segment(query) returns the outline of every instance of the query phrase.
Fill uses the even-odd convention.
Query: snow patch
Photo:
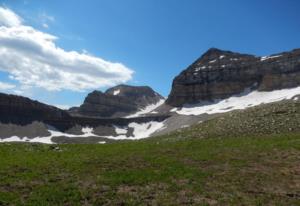
[[[8,138],[2,139],[0,139],[0,143],[7,142],[21,142],[36,143],[53,144],[55,143],[51,141],[52,137],[51,135],[47,137],[39,137],[31,138],[25,137],[21,138],[17,136],[13,136]]]
[[[131,136],[126,136],[126,133],[116,136],[105,136],[104,138],[116,140],[136,140],[143,139],[148,137],[155,132],[161,130],[163,127],[164,129],[164,122],[161,122],[151,121],[149,122],[143,123],[139,123],[133,122],[128,125],[128,130],[129,128],[133,129],[133,132]],[[116,133],[120,132],[119,128],[116,127]],[[126,130],[127,133],[127,131],[125,128],[124,131]]]
[[[222,100],[216,100],[212,103],[210,102],[206,102],[199,104],[189,105],[185,105],[180,109],[175,108],[170,111],[175,111],[179,114],[184,115],[195,115],[208,114],[223,113],[228,112],[233,110],[237,110],[244,109],[262,104],[270,103],[292,98],[300,93],[300,86],[295,88],[289,89],[276,90],[269,92],[251,91],[248,89],[243,93],[239,95],[235,96]]]
[[[85,134],[92,134],[93,130],[93,128],[87,127],[83,127],[81,131]]]
[[[0,142],[23,142],[38,143],[51,144],[55,144],[52,140],[53,137],[59,137],[61,136],[73,138],[71,137],[100,137],[94,134],[93,133],[93,128],[87,127],[82,128],[82,130],[84,134],[80,135],[71,134],[65,133],[58,131],[53,128],[48,129],[48,130],[50,133],[50,135],[49,136],[41,137],[29,138],[27,137],[21,138],[17,136],[13,136],[8,138],[2,139],[0,139]]]
[[[264,61],[270,59],[277,58],[283,55],[277,55],[275,56],[265,56],[261,57],[261,61]]]
[[[138,117],[140,116],[151,112],[163,104],[165,101],[164,99],[160,99],[157,103],[149,105],[137,112],[133,114],[127,116],[124,118],[131,118]]]
[[[222,55],[218,58],[221,59],[225,58],[225,55]]]
[[[115,90],[113,93],[113,95],[118,95],[120,92],[120,90]]]
[[[202,67],[195,68],[195,72],[197,72],[206,68],[206,66],[202,66]]]
[[[115,131],[118,135],[122,134],[125,135],[126,134],[128,130],[126,128],[118,127],[119,126],[113,126],[115,127]]]
[[[175,112],[179,109],[175,107],[176,108],[171,109],[170,112]]]
[[[216,62],[216,59],[214,60],[209,61],[209,63],[213,63]]]

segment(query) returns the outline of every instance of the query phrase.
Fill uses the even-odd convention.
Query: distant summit
[[[85,99],[83,104],[79,108],[70,108],[70,114],[77,116],[98,117],[124,117],[139,111],[145,108],[150,105],[154,105],[161,101],[163,97],[148,86],[137,86],[123,85],[119,85],[109,89],[105,92],[98,91],[94,91],[88,95]]]

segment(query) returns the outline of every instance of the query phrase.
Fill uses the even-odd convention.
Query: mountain
[[[83,104],[79,107],[75,108],[71,108],[69,111],[71,115],[75,116],[98,117],[104,118],[119,117],[125,117],[132,114],[144,109],[149,106],[158,104],[161,100],[165,99],[163,97],[149,87],[147,86],[136,86],[122,85],[118,85],[107,90],[106,92],[96,91],[91,92],[85,99]]]
[[[168,115],[154,114],[141,116],[140,114],[149,112],[164,101],[163,97],[156,93],[149,87],[137,87],[122,85],[107,90],[105,93],[97,91],[92,92],[87,96],[83,105],[78,108],[73,108],[69,112],[25,97],[0,93],[0,142],[9,142],[13,141],[26,142],[55,143],[92,143],[107,142],[125,139],[139,139],[148,137],[157,130],[164,126],[162,122],[169,117]],[[129,116],[124,119],[119,116]],[[83,112],[79,114],[76,112]]]
[[[67,112],[52,106],[41,103],[22,96],[3,94],[5,93],[0,93],[0,123],[11,123],[23,125],[28,124],[34,121],[41,121],[47,119],[61,119],[68,118],[71,116]]]
[[[166,101],[167,104],[173,106],[181,106],[185,104],[192,104],[228,98],[233,95],[237,95],[242,93],[246,90],[269,91],[295,87],[300,85],[300,49],[296,49],[290,52],[286,52],[264,57],[259,57],[252,55],[238,53],[229,51],[225,51],[215,48],[211,48],[185,70],[180,73],[173,81],[171,93]]]
[[[210,122],[216,122],[210,127],[222,134],[239,131],[238,134],[249,133],[253,130],[267,132],[276,131],[281,120],[286,122],[296,117],[292,114],[294,110],[298,114],[298,107],[300,95],[300,49],[295,50],[265,57],[260,57],[212,48],[210,49],[191,65],[174,79],[171,92],[166,102],[163,97],[149,87],[145,86],[139,86],[119,85],[111,88],[104,92],[94,91],[88,94],[81,106],[72,108],[67,111],[23,97],[12,95],[0,94],[0,142],[11,141],[54,143],[100,143],[121,140],[133,140],[162,135],[200,123],[206,126]],[[262,111],[272,111],[271,123],[260,121]],[[292,120],[291,124],[287,124],[282,129],[296,131],[297,121]],[[217,124],[219,120],[227,119],[225,123],[231,118],[235,118],[223,127]],[[273,121],[276,121],[275,127],[270,127]],[[246,111],[245,113],[233,112],[237,110]],[[285,111],[281,111],[282,106],[285,105]],[[207,133],[203,130],[197,134]],[[278,111],[273,112],[275,106]],[[247,110],[250,106],[254,109]],[[235,114],[238,116],[229,116]]]

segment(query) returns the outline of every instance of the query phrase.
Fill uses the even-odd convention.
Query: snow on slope
[[[156,103],[157,104],[152,104],[147,106],[139,111],[133,114],[127,116],[124,118],[131,118],[138,117],[142,115],[150,113],[157,108],[162,105],[165,101],[166,100],[162,99],[161,100]]]
[[[113,93],[113,95],[118,95],[120,92],[120,90],[115,90]]]
[[[146,123],[141,123],[141,124],[133,122],[129,124],[127,128],[120,128],[115,126],[116,132],[119,135],[117,136],[105,136],[105,138],[117,140],[134,140],[143,139],[148,137],[155,132],[160,130],[163,129],[164,125],[164,123],[162,122],[151,121]],[[133,129],[133,133],[131,136],[127,137],[126,135],[127,131],[130,127],[131,128]],[[121,132],[122,130],[122,134]]]
[[[161,122],[152,121],[150,122],[138,124],[140,123],[131,122],[127,127],[122,127],[114,126],[117,134],[117,136],[99,136],[93,133],[93,128],[87,127],[82,128],[82,132],[85,134],[79,135],[65,133],[52,129],[52,128],[48,130],[50,132],[50,136],[42,137],[28,138],[26,137],[22,138],[15,136],[3,139],[0,138],[0,143],[3,142],[22,142],[39,143],[50,144],[54,144],[56,143],[51,140],[53,137],[58,137],[62,136],[71,138],[76,137],[99,137],[116,140],[136,140],[146,138],[150,136],[153,133],[163,128],[165,123]],[[130,127],[134,130],[132,135],[127,137],[126,135]],[[106,142],[104,141],[100,141],[99,144],[103,144]]]
[[[177,108],[174,108],[170,111],[183,115],[198,115],[206,113],[208,114],[223,113],[228,112],[234,110],[244,109],[250,107],[256,106],[262,104],[270,103],[287,99],[291,99],[295,96],[300,94],[300,87],[296,87],[296,88],[277,90],[272,91],[268,92],[252,91],[248,90],[241,94],[237,96],[233,96],[229,98],[222,100],[216,100],[212,103],[210,102],[206,102],[201,104],[187,105],[183,106],[181,109]]]
[[[274,56],[265,56],[261,57],[261,61],[264,61],[270,59],[277,58],[283,55],[276,55]]]
[[[93,129],[88,127],[85,127],[81,129],[84,134],[80,135],[77,135],[65,133],[55,130],[52,128],[48,130],[50,132],[50,136],[42,137],[28,138],[26,137],[22,138],[15,136],[3,139],[0,139],[0,143],[3,142],[23,142],[38,143],[53,144],[55,143],[51,141],[52,137],[57,137],[61,136],[70,137],[87,137],[96,136],[92,133],[93,131]]]
[[[26,137],[22,138],[21,138],[17,136],[13,136],[8,138],[2,139],[0,139],[0,143],[5,142],[25,142],[36,143],[53,144],[53,141],[52,143],[51,139],[53,136],[49,135],[51,136],[45,137],[38,137],[32,138],[30,139]]]

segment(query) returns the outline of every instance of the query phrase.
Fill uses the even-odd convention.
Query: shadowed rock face
[[[0,123],[13,123],[22,125],[29,124],[34,121],[41,121],[47,119],[59,119],[68,118],[70,115],[66,112],[58,108],[41,103],[40,102],[31,100],[31,99],[19,96],[0,93]]]
[[[75,116],[98,117],[122,117],[135,112],[142,108],[146,107],[148,105],[154,104],[163,98],[163,97],[154,91],[149,87],[145,86],[136,86],[120,85],[109,89],[104,93],[100,91],[94,91],[88,95],[85,99],[83,104],[79,107],[70,109],[70,114]]]
[[[300,85],[300,49],[295,50],[274,55],[267,57],[257,57],[252,55],[242,54],[211,48],[191,65],[174,79],[171,92],[166,102],[168,104],[172,106],[181,106],[187,103],[198,103],[202,101],[210,101],[216,99],[223,99],[241,93],[246,89],[249,88],[253,90],[256,89],[260,91],[269,91],[279,89],[295,87]]]

